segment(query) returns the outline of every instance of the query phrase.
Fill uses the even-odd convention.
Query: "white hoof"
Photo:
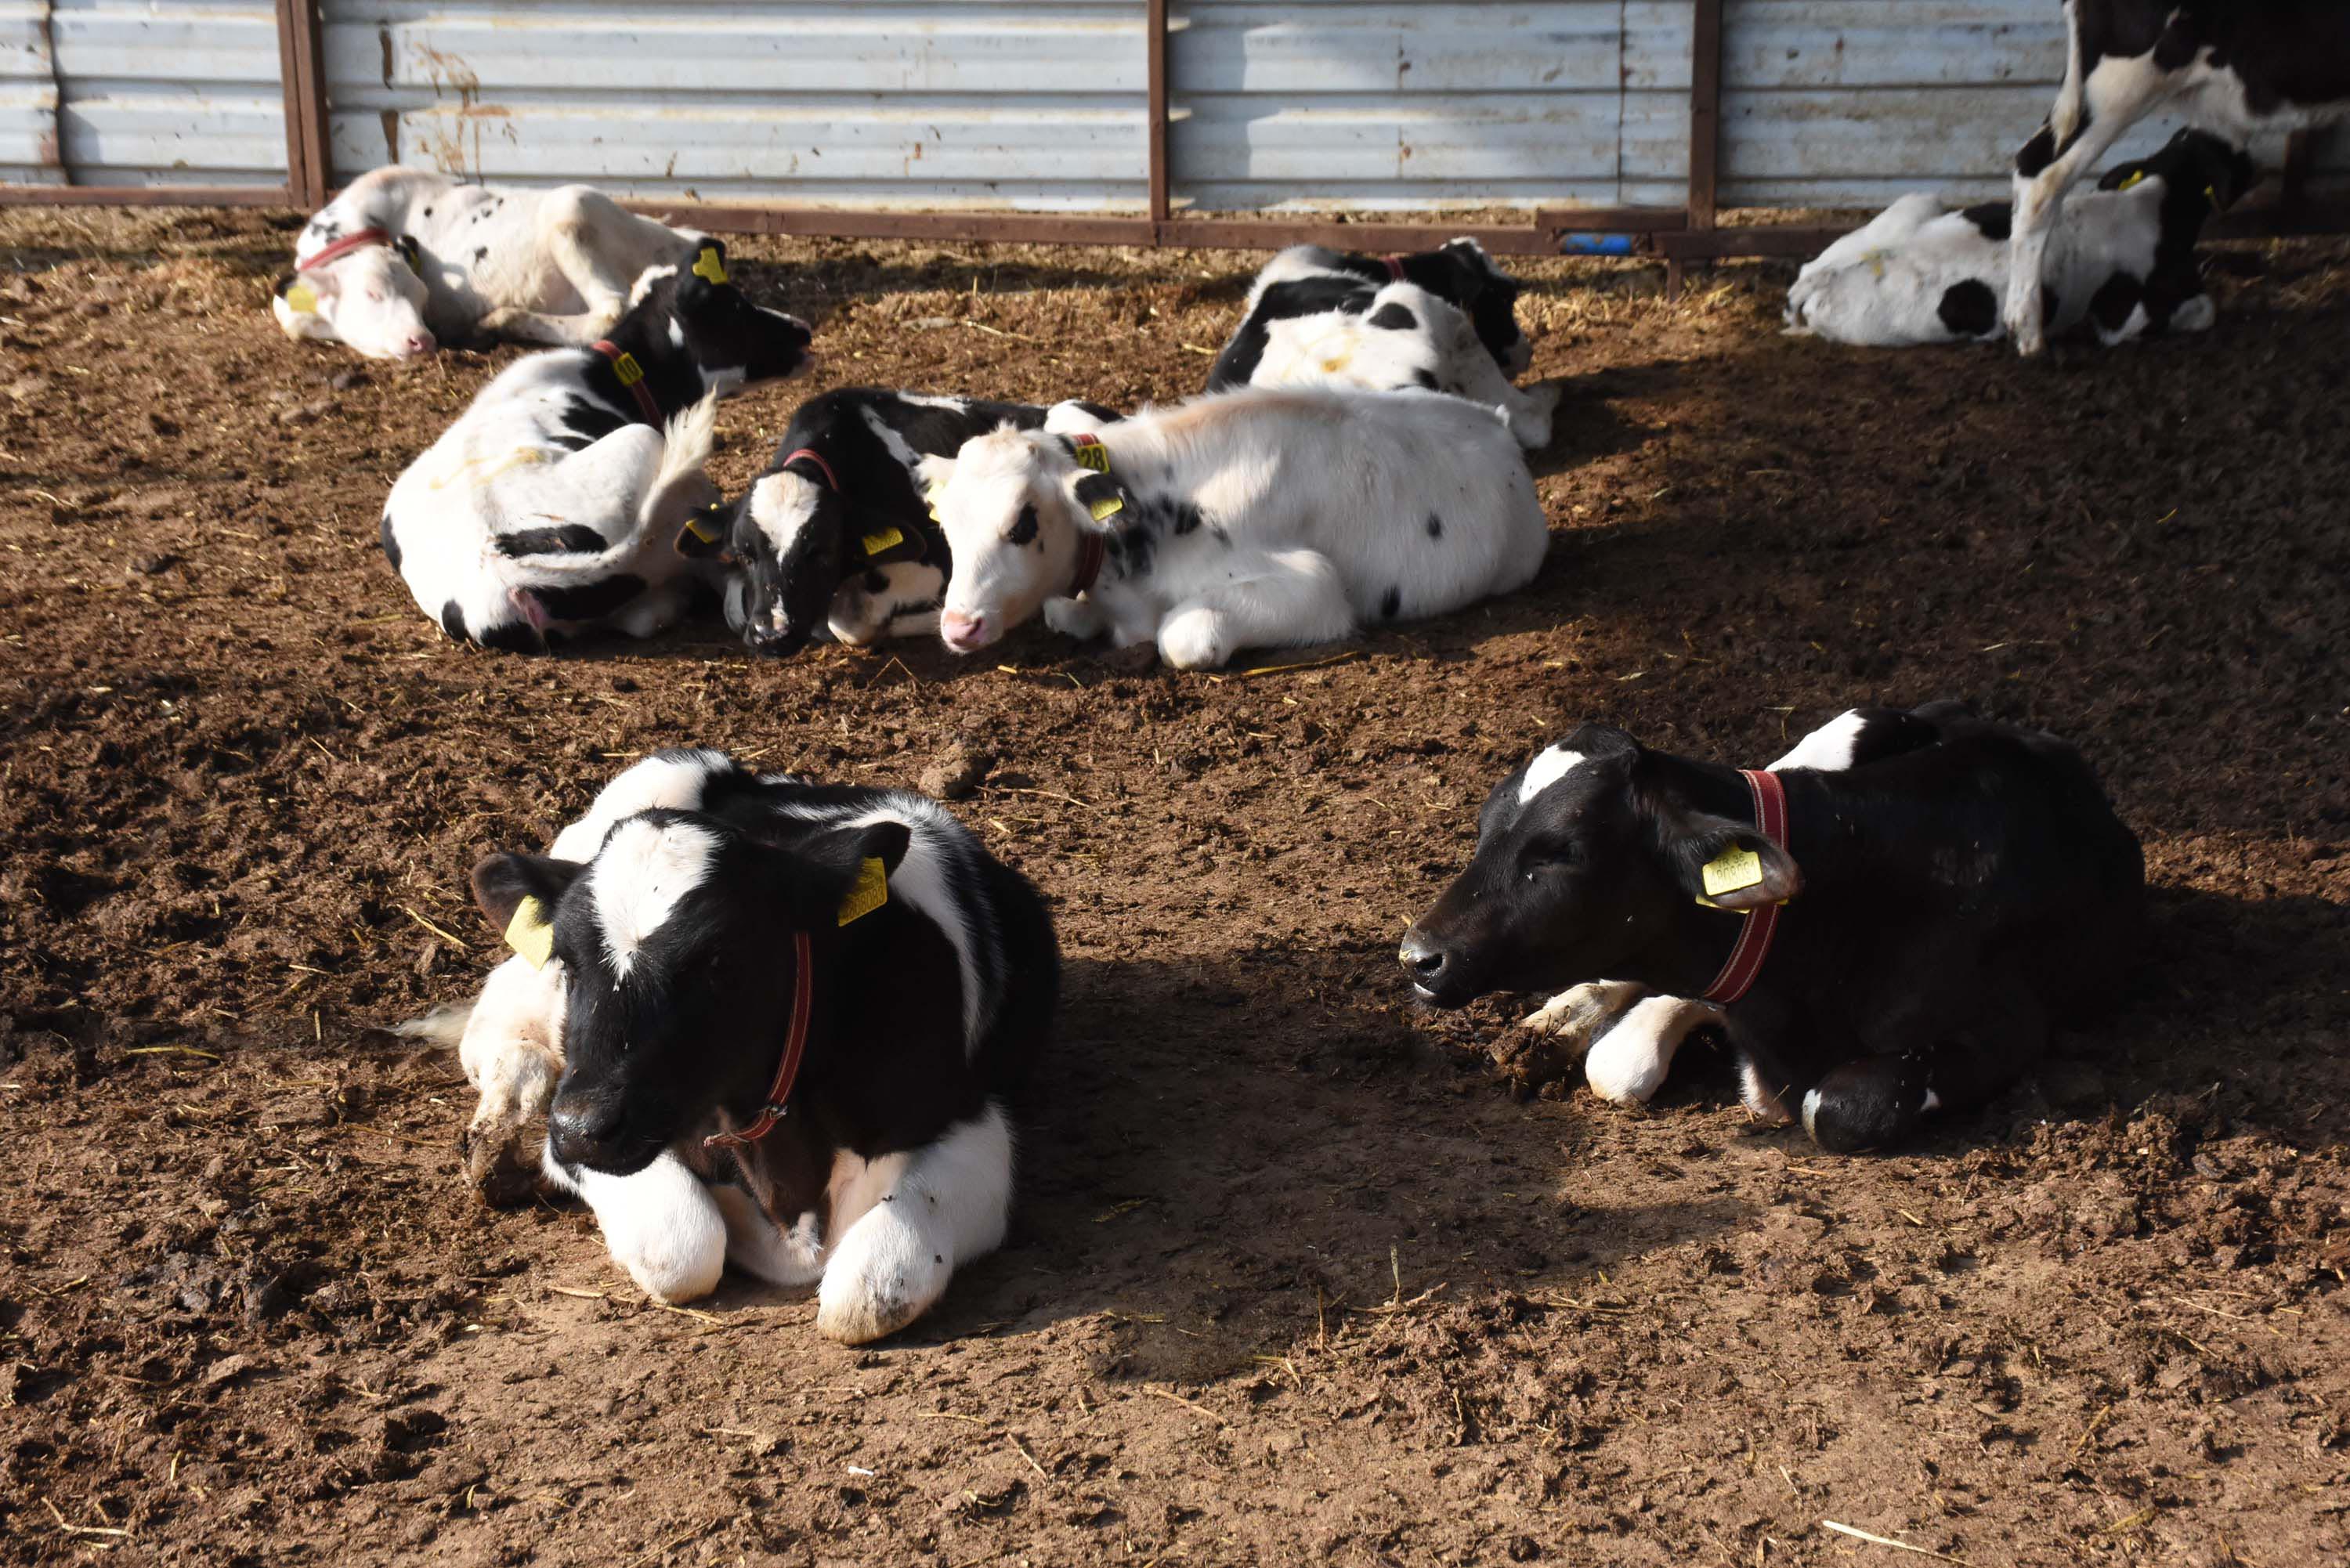
[[[827,1262],[818,1293],[817,1330],[827,1337],[846,1344],[860,1344],[892,1334],[918,1319],[941,1297],[952,1275],[954,1261],[938,1244],[897,1219],[889,1203],[878,1206],[852,1226]]]

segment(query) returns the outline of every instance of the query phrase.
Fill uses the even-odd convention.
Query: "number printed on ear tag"
[[[1733,847],[1707,863],[1702,869],[1702,881],[1705,893],[1710,898],[1756,886],[1763,880],[1762,863],[1756,852],[1743,847]]]
[[[887,868],[884,861],[877,857],[867,857],[862,860],[858,880],[838,908],[837,924],[844,927],[882,907],[888,900]]]
[[[506,944],[535,968],[543,968],[551,955],[553,929],[543,905],[536,897],[525,897],[518,903],[504,934]]]
[[[1089,511],[1094,521],[1100,522],[1123,511],[1124,502],[1120,496],[1111,495],[1096,501],[1090,504]]]

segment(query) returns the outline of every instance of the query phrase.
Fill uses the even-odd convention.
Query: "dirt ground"
[[[1724,268],[1669,306],[1651,268],[1537,264],[1524,315],[1565,401],[1542,483],[1557,543],[1532,589],[1463,616],[1368,637],[1334,662],[1203,677],[1106,660],[1034,630],[970,662],[927,643],[757,663],[713,628],[536,660],[454,647],[411,603],[374,542],[386,487],[514,349],[390,369],[281,338],[264,309],[294,215],[0,213],[0,1560],[172,1563],[1908,1563],[1830,1521],[1970,1563],[2337,1563],[2350,1549],[2350,499],[2340,390],[2350,361],[2350,245],[2243,246],[2213,255],[2224,315],[2208,337],[2021,364],[1996,351],[1863,355],[1776,335],[1784,266]],[[956,746],[993,758],[962,815],[1054,898],[1071,968],[1064,1022],[1031,1105],[1015,1235],[899,1340],[852,1352],[815,1335],[812,1302],[737,1280],[691,1314],[640,1300],[579,1210],[476,1207],[454,1153],[471,1098],[454,1061],[379,1028],[467,992],[499,950],[463,892],[477,854],[543,843],[627,757],[685,742],[832,778],[910,784]],[[1847,704],[1942,696],[2077,738],[2146,841],[2158,916],[2138,1000],[2000,1103],[1890,1157],[1837,1159],[1744,1116],[1719,1056],[1697,1049],[1648,1115],[1507,1074],[1517,998],[1439,1017],[1407,1002],[1393,941],[1467,856],[1476,801],[1526,751],[1592,718],[1664,747],[1752,763]],[[737,275],[817,324],[819,374],[726,406],[721,481],[754,475],[800,397],[844,382],[1129,403],[1193,391],[1233,316],[1253,257],[743,241]]]

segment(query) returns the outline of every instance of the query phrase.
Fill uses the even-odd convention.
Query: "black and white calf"
[[[691,524],[677,540],[681,554],[721,562],[728,571],[724,613],[751,649],[789,655],[826,631],[846,644],[934,633],[951,562],[931,517],[920,470],[922,458],[951,458],[966,440],[1000,427],[1073,432],[1097,430],[1118,416],[1097,405],[1072,401],[1051,407],[850,387],[812,398],[796,410],[767,472],[727,514]]]
[[[1406,936],[1399,957],[1421,997],[1450,1007],[1493,990],[1555,990],[1604,977],[1665,994],[1717,1002],[1753,1112],[1778,1121],[1798,1116],[1821,1146],[1843,1152],[1895,1143],[1936,1108],[1968,1109],[2006,1087],[2038,1057],[2053,1023],[2091,1019],[2126,983],[2143,918],[2140,848],[2077,751],[2050,735],[1978,720],[1954,703],[1907,711],[1861,710],[1814,739],[1821,760],[1851,765],[1742,772],[1648,751],[1618,730],[1588,724],[1508,775],[1484,804],[1471,865]]]
[[[2086,322],[2107,346],[2148,334],[2206,329],[2216,315],[2195,261],[2195,244],[2207,219],[2229,205],[2258,178],[2251,160],[2216,137],[2183,130],[2154,157],[2110,170],[2095,192],[2068,203],[2043,257],[2044,330],[2058,334]],[[1841,238],[1804,268],[1791,290],[1784,317],[1789,332],[1874,348],[1994,339],[2005,334],[2002,305],[2009,284],[2010,205],[1993,202],[1952,212],[1930,193],[1905,196],[1865,227]]]
[[[752,774],[717,752],[668,752],[619,774],[547,856],[494,855],[473,872],[477,902],[515,949],[467,1017],[439,1020],[433,1033],[462,1033],[463,1062],[484,1097],[473,1137],[507,1137],[546,1108],[546,1174],[588,1201],[615,1260],[658,1300],[688,1301],[714,1290],[726,1263],[779,1285],[817,1285],[819,1331],[854,1344],[899,1331],[936,1303],[955,1271],[1002,1243],[1012,1201],[1014,1137],[1005,1104],[1048,1033],[1057,1000],[1059,952],[1044,901],[932,800],[907,793]]]
[[[699,586],[716,587],[715,568],[680,556],[673,544],[688,519],[718,497],[702,471],[714,437],[714,398],[745,386],[791,376],[805,365],[810,331],[796,318],[755,306],[725,277],[723,245],[707,239],[639,280],[637,299],[608,338],[588,348],[550,350],[515,361],[484,388],[453,425],[400,475],[380,522],[382,549],[423,610],[452,638],[511,651],[542,651],[553,637],[603,627],[647,637],[679,619]]]
[[[1380,258],[1303,245],[1281,252],[1261,272],[1251,289],[1246,316],[1211,369],[1208,392],[1244,386],[1341,385],[1380,391],[1412,387],[1444,392],[1504,410],[1513,434],[1530,451],[1548,444],[1558,389],[1548,385],[1520,391],[1510,379],[1530,364],[1532,349],[1514,318],[1519,281],[1500,271],[1473,240],[1462,239],[1432,252]]]
[[[629,213],[591,186],[573,185],[543,191],[483,186],[436,172],[390,166],[363,174],[311,219],[296,239],[296,270],[279,282],[273,301],[274,315],[289,337],[343,342],[369,358],[406,359],[432,352],[440,345],[491,336],[546,345],[585,345],[610,331],[627,307],[632,285],[648,268],[672,259],[699,237]]]
[[[2045,345],[2041,295],[2044,259],[2066,191],[2099,163],[2129,128],[2149,115],[2169,111],[2241,148],[2263,128],[2302,128],[2350,115],[2350,8],[2329,0],[2064,0],[2069,47],[2064,79],[2051,118],[2017,154],[2014,181],[2014,227],[2004,318],[2021,353],[2036,355]]]
[[[1042,611],[1054,629],[1082,638],[1108,633],[1119,648],[1155,640],[1162,659],[1178,668],[1216,668],[1241,649],[1307,645],[1346,636],[1361,624],[1438,615],[1521,587],[1539,571],[1548,543],[1544,514],[1520,451],[1493,410],[1431,392],[1305,388],[1236,390],[1137,414],[1095,438],[1004,429],[972,440],[952,462],[925,461],[955,566],[940,627],[949,649],[971,653]]]

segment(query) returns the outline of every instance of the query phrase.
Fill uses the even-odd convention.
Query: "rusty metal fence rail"
[[[677,164],[749,171],[701,180],[724,194],[632,203],[713,231],[817,236],[1258,249],[1305,242],[1403,251],[1469,232],[1495,253],[1648,255],[1669,265],[1738,256],[1809,254],[1837,231],[1811,223],[1722,222],[1737,206],[1872,206],[1906,183],[1987,189],[2001,154],[2043,113],[2061,47],[2054,0],[1575,0],[1518,7],[1274,5],[1249,0],[1076,0],[1021,9],[1027,33],[996,30],[1006,11],[971,0],[935,0],[919,69],[878,46],[901,14],[879,6],[777,5],[772,28],[754,7],[713,11],[700,81],[644,68],[630,80],[672,145],[619,145],[575,102],[599,47],[545,28],[552,12],[409,0],[0,0],[0,202],[321,206],[340,178],[395,157],[483,172],[482,137],[550,144],[528,173],[694,189]],[[936,204],[763,202],[764,189],[867,192],[838,174],[898,158],[889,126],[907,108],[988,127],[975,153],[940,135],[935,171],[904,186]],[[2311,197],[2311,182],[2349,170],[2299,136],[2266,152],[2284,177],[2228,223],[2231,234],[2343,232],[2350,205]],[[853,100],[820,147],[782,148],[773,102],[794,92],[817,108]],[[1525,213],[1465,229],[1393,211],[1456,190]],[[490,88],[434,40],[454,28],[495,52],[504,77]],[[395,40],[423,63],[421,85],[395,71]],[[1041,81],[1066,96],[1022,118]],[[1196,215],[1217,205],[1261,209],[1252,215]],[[1616,197],[1551,204],[1545,192]],[[1315,208],[1345,191],[1346,219]]]

